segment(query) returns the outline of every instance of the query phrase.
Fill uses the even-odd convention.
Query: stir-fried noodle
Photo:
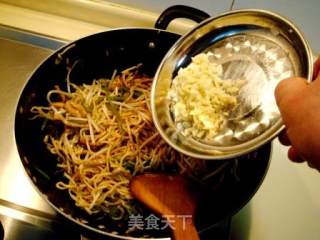
[[[149,105],[151,78],[138,74],[138,65],[118,74],[114,73],[111,79],[104,79],[94,80],[91,85],[84,84],[79,86],[67,81],[68,90],[64,91],[57,87],[47,93],[48,106],[34,106],[31,110],[36,116],[63,123],[64,129],[60,136],[56,137],[51,134],[47,135],[44,140],[50,152],[58,157],[58,167],[64,170],[64,178],[56,184],[57,188],[68,191],[75,204],[90,214],[103,211],[110,215],[114,220],[120,220],[132,212],[134,206],[129,188],[130,179],[135,175],[149,171],[162,170],[174,165],[180,174],[187,174],[192,177],[199,176],[205,180],[218,172],[223,170],[223,166],[213,172],[206,172],[206,164],[204,160],[193,159],[177,152],[166,144],[162,139],[153,124]]]

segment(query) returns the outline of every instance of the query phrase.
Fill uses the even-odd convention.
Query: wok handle
[[[183,5],[174,5],[164,10],[160,15],[157,20],[155,24],[155,28],[162,29],[166,30],[171,21],[178,18],[185,18],[190,19],[198,23],[210,17],[210,15],[203,11],[195,8]]]

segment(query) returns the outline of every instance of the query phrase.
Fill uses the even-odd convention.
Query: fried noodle
[[[31,110],[36,116],[64,124],[64,129],[58,138],[49,133],[44,139],[48,149],[53,154],[58,156],[58,167],[63,169],[65,178],[56,183],[56,187],[63,190],[67,190],[77,206],[85,210],[89,215],[103,211],[110,215],[113,220],[120,220],[133,211],[134,207],[129,188],[130,179],[134,176],[148,171],[163,170],[169,166],[176,164],[179,173],[193,175],[193,176],[205,170],[205,161],[191,158],[177,152],[166,144],[162,139],[153,124],[149,102],[152,78],[139,74],[137,65],[118,74],[114,73],[111,79],[101,79],[95,80],[90,84],[77,85],[68,81],[68,90],[64,91],[57,87],[47,93],[48,106],[34,106]]]

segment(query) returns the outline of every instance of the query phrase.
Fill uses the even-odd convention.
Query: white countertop
[[[266,177],[261,187],[253,198],[246,207],[241,210],[233,219],[232,230],[232,240],[273,240],[277,239],[286,240],[320,240],[320,173],[308,167],[305,163],[301,164],[296,164],[287,159],[287,148],[282,146],[277,140],[274,140],[270,167]]]

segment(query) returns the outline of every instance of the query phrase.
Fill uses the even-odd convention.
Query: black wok
[[[100,236],[120,238],[128,238],[114,234],[113,231],[119,228],[118,224],[100,216],[90,216],[76,207],[66,191],[58,190],[54,185],[61,177],[61,173],[56,165],[56,156],[51,155],[43,142],[43,138],[48,131],[53,131],[52,126],[47,125],[46,129],[42,129],[43,120],[29,120],[33,116],[30,112],[31,107],[37,105],[47,105],[46,95],[55,85],[59,85],[61,89],[65,89],[66,84],[65,80],[67,72],[66,65],[79,60],[70,77],[72,82],[78,84],[89,83],[94,79],[110,77],[115,69],[119,71],[138,64],[142,63],[141,72],[153,76],[160,62],[166,53],[180,36],[162,29],[166,28],[170,21],[179,17],[187,17],[199,22],[209,16],[198,10],[182,6],[175,6],[166,10],[159,18],[154,29],[142,28],[129,28],[117,29],[99,33],[80,39],[61,48],[50,56],[35,70],[22,91],[16,111],[15,128],[16,145],[25,170],[32,181],[41,194],[56,211],[79,227],[82,232],[94,232]],[[226,175],[219,190],[214,191],[208,190],[201,202],[196,221],[197,228],[202,231],[222,219],[235,213],[245,205],[252,197],[262,182],[268,168],[271,145],[267,144],[254,152],[230,161],[238,161],[237,174],[237,180]],[[155,236],[163,236],[169,233],[155,233]]]

